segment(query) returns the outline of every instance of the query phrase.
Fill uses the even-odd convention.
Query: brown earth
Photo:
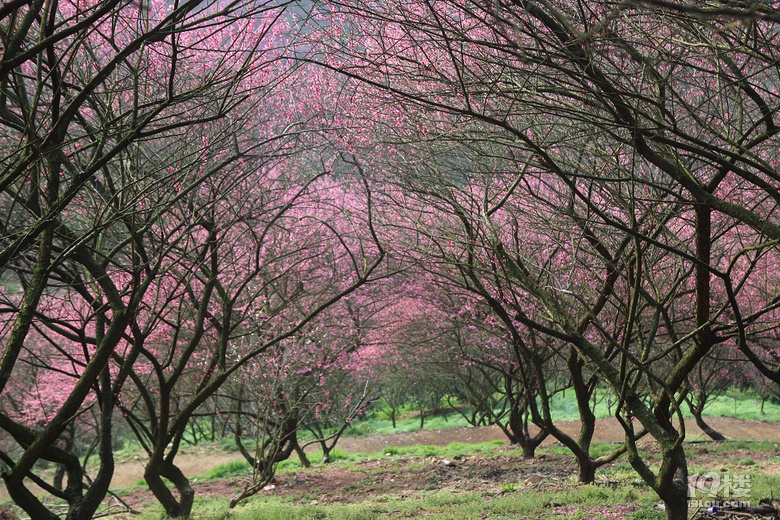
[[[454,442],[478,443],[502,438],[497,428],[462,428],[449,430],[428,431],[345,439],[339,444],[343,452],[384,452],[388,455],[378,460],[364,460],[347,466],[336,464],[281,474],[259,494],[278,496],[291,503],[304,504],[354,503],[369,499],[382,500],[382,496],[408,498],[433,490],[451,489],[458,493],[465,492],[478,493],[487,500],[507,493],[535,491],[560,491],[577,485],[572,478],[576,471],[572,456],[541,453],[534,459],[523,459],[518,448],[507,445],[498,446],[446,460],[438,457],[410,457],[390,455],[392,447],[423,444],[445,445]],[[689,457],[690,467],[703,467],[717,473],[724,472],[747,473],[754,471],[771,474],[780,474],[780,447],[770,451],[753,451],[747,448],[730,451],[726,458],[715,443],[703,442],[692,447]],[[552,503],[544,504],[548,512],[544,517],[559,517],[577,513],[604,520],[621,519],[639,508],[631,504],[595,506],[585,511],[581,507]],[[767,422],[749,423],[727,419],[714,421],[724,433],[739,432],[748,440],[780,440],[780,433]],[[249,482],[248,478],[231,478],[212,482],[192,482],[198,496],[235,497]],[[153,502],[148,491],[137,489],[124,498],[129,507],[140,509]],[[606,442],[620,440],[610,421],[600,421],[598,439]],[[645,452],[657,458],[660,451],[650,442],[645,440],[642,444]],[[597,484],[611,486],[618,484],[599,474]],[[122,514],[113,516],[114,520],[130,520],[133,516]],[[758,516],[741,516],[738,520],[766,519]],[[700,434],[690,433],[696,441],[704,441]],[[578,424],[567,424],[572,433]],[[531,520],[529,516],[517,520]]]
[[[364,437],[342,438],[337,445],[339,450],[349,453],[366,453],[377,452],[389,446],[405,446],[425,444],[436,445],[446,445],[452,442],[477,443],[495,440],[506,440],[505,436],[497,426],[488,427],[460,428],[441,430],[421,430],[423,431]],[[729,439],[757,441],[773,441],[780,442],[780,424],[764,421],[746,421],[724,417],[707,418],[710,425]],[[594,438],[595,442],[620,442],[624,441],[622,428],[615,418],[598,420]],[[688,441],[700,441],[708,439],[699,428],[686,422],[687,433],[686,437]],[[558,424],[560,429],[570,435],[576,435],[579,427],[579,421],[566,421]],[[546,444],[555,443],[554,439],[548,438]]]
[[[484,453],[474,453],[447,460],[435,457],[393,457],[355,462],[350,469],[335,467],[317,467],[312,470],[280,475],[262,493],[278,495],[295,502],[312,503],[348,503],[357,502],[379,495],[393,495],[402,498],[413,496],[424,490],[452,488],[462,491],[488,492],[498,494],[504,492],[506,483],[519,483],[520,487],[553,489],[562,483],[571,481],[570,477],[575,468],[571,457],[542,454],[531,460],[523,459],[516,449],[509,446],[499,446]],[[224,484],[219,482],[203,483],[197,490],[207,494],[214,488],[224,490]],[[240,479],[232,479],[233,494],[241,489],[244,482]]]
[[[356,501],[376,493],[406,495],[433,485],[454,486],[466,490],[477,488],[491,492],[500,492],[499,482],[523,482],[528,486],[553,486],[560,480],[568,478],[574,470],[571,458],[548,455],[535,461],[522,460],[517,456],[473,454],[449,465],[432,458],[420,460],[410,468],[388,472],[389,464],[397,464],[396,460],[388,459],[361,462],[357,466],[366,470],[361,472],[333,469],[311,471],[282,476],[270,492],[283,495],[291,494],[306,499],[308,490],[317,489],[317,500],[321,502],[342,501]],[[453,442],[474,443],[506,439],[498,427],[480,427],[434,430],[344,438],[339,441],[338,450],[349,453],[373,453],[396,447],[425,444],[446,445]],[[730,439],[780,441],[780,429],[775,424],[763,421],[744,421],[721,417],[710,419],[711,425]],[[202,474],[212,468],[242,458],[238,453],[226,453],[211,447],[190,447],[177,456],[177,464],[187,476]],[[145,457],[139,455],[130,460],[118,461],[112,482],[112,489],[131,485],[142,479]],[[196,493],[202,495],[233,496],[246,484],[238,478],[219,482],[195,483]],[[622,442],[622,430],[614,419],[598,420],[595,440],[601,442]],[[138,490],[125,499],[135,507],[149,500],[148,491]],[[707,439],[697,427],[686,425],[688,441],[702,441]],[[764,471],[780,472],[780,463],[775,452],[773,460],[763,462]],[[562,422],[560,428],[572,435],[578,430],[579,422]],[[545,474],[542,479],[535,466],[543,462]],[[4,487],[0,487],[0,499],[9,497]],[[554,444],[554,440],[548,439],[544,445]],[[755,459],[763,454],[749,454]],[[705,457],[706,449],[698,456]],[[509,450],[509,446],[495,448]],[[719,460],[708,461],[717,465]]]

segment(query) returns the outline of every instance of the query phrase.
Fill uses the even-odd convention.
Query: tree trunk
[[[595,472],[604,462],[598,462],[591,457],[590,450],[594,432],[596,419],[590,404],[595,392],[595,388],[587,382],[583,374],[583,363],[576,348],[571,347],[567,359],[567,364],[572,382],[572,388],[575,393],[580,420],[580,430],[576,440],[561,430],[557,428],[551,417],[549,399],[544,388],[544,375],[539,364],[535,366],[537,381],[541,389],[539,393],[543,408],[543,415],[537,419],[538,426],[546,431],[571,451],[577,461],[579,483],[592,483],[595,479]],[[534,412],[537,416],[539,412]]]
[[[189,481],[177,467],[164,461],[156,460],[154,456],[149,462],[145,471],[144,477],[150,489],[164,509],[167,515],[172,518],[186,518],[190,515],[194,499],[194,492]],[[181,497],[179,502],[164,482],[161,477],[165,477],[173,483]]]
[[[531,459],[535,457],[535,450],[548,435],[547,429],[542,428],[535,436],[531,436],[528,427],[527,415],[522,412],[525,410],[517,410],[522,405],[519,403],[513,403],[510,408],[509,421],[502,429],[509,439],[511,443],[519,445],[523,451],[523,458],[527,459]]]
[[[722,434],[713,428],[707,423],[704,420],[700,412],[694,415],[695,421],[697,425],[701,430],[713,440],[719,442],[727,440]]]
[[[647,408],[642,408],[637,396],[633,395],[629,399],[629,406],[633,407],[631,401],[635,403],[635,413],[641,413],[648,424],[654,421],[651,425],[653,429],[653,438],[658,442],[662,456],[660,467],[656,470],[645,462],[639,453],[636,442],[638,437],[634,435],[633,424],[629,421],[621,421],[626,435],[626,446],[629,462],[645,483],[652,488],[665,505],[666,520],[688,520],[688,476],[687,461],[680,434],[673,426],[669,408],[657,408],[654,414],[650,415]]]
[[[302,467],[307,468],[311,467],[311,464],[307,456],[304,451],[300,446],[296,438],[293,445],[294,450],[298,456],[301,463]],[[325,452],[323,449],[323,453],[325,456]],[[330,449],[328,452],[329,453]]]
[[[234,442],[240,453],[244,458],[251,466],[255,466],[255,454],[250,453],[244,445],[242,440],[243,430],[240,421],[237,417],[234,429]]]
[[[726,439],[722,434],[710,426],[703,418],[703,411],[710,396],[702,387],[696,394],[686,398],[689,409],[694,418],[697,425],[700,429],[714,441],[725,441]]]
[[[578,471],[578,481],[581,483],[591,483],[595,481],[595,474],[597,467],[598,467],[593,459],[586,453],[584,453],[577,457]]]
[[[61,491],[63,490],[63,482],[66,472],[66,468],[64,464],[58,464],[55,470],[53,481],[53,486],[56,490]]]
[[[666,490],[656,492],[663,501],[666,509],[666,520],[688,520],[688,497],[687,486],[675,480]]]
[[[545,431],[542,436],[538,435],[534,437],[523,435],[518,436],[518,443],[522,449],[523,453],[523,458],[528,459],[533,459],[535,456],[535,450],[541,443],[544,438],[546,438],[547,434]]]

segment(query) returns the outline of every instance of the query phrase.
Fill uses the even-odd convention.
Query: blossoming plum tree
[[[0,34],[4,51],[0,65],[0,146],[4,150],[0,175],[2,315],[3,351],[0,361],[0,397],[6,402],[22,395],[13,387],[32,371],[42,391],[57,373],[70,383],[58,387],[58,399],[48,399],[33,424],[24,416],[1,412],[3,479],[15,502],[34,518],[58,518],[27,486],[31,480],[68,504],[67,518],[92,518],[107,490],[113,470],[112,434],[116,407],[143,440],[152,457],[146,471],[150,486],[171,516],[186,516],[191,506],[191,488],[172,462],[191,414],[242,364],[303,327],[313,317],[366,281],[384,254],[370,228],[356,229],[372,219],[364,188],[350,194],[313,181],[323,176],[323,168],[280,172],[272,166],[301,146],[301,121],[289,113],[280,85],[293,69],[282,58],[285,2],[7,2],[0,6]],[[98,410],[96,437],[101,467],[89,479],[75,454],[60,443],[64,431],[89,410]],[[65,465],[68,485],[59,491],[36,476],[35,463],[42,459]],[[363,198],[362,217],[339,228],[349,201]],[[159,476],[168,475],[184,496],[176,501]],[[255,338],[247,352],[234,351],[238,338]],[[339,273],[328,272],[328,260],[345,265]],[[304,294],[309,298],[306,308],[293,308]],[[310,276],[305,285],[295,275]],[[150,421],[141,427],[140,413]]]
[[[684,421],[674,424],[689,376],[716,345],[731,341],[769,377],[777,378],[777,366],[762,363],[760,338],[776,328],[776,290],[763,291],[767,263],[776,259],[780,228],[777,221],[777,123],[778,95],[776,25],[763,21],[764,11],[754,17],[701,19],[681,9],[657,9],[641,3],[577,2],[370,2],[322,1],[320,65],[355,81],[362,100],[374,99],[372,116],[382,121],[354,139],[364,144],[378,125],[410,167],[401,179],[411,188],[436,200],[450,200],[450,213],[460,220],[464,239],[458,265],[484,265],[472,281],[506,318],[554,349],[565,349],[588,381],[602,380],[619,399],[618,416],[624,426],[629,462],[664,501],[669,520],[686,518],[687,467],[683,450]],[[635,446],[641,428],[660,443],[664,461],[657,470],[644,463]],[[465,170],[457,162],[476,153],[503,158],[498,168]],[[408,153],[448,142],[454,143],[443,162]],[[469,180],[481,178],[496,188],[459,200]],[[431,182],[430,167],[447,183]]]
[[[234,387],[231,409],[237,446],[246,460],[254,469],[253,478],[238,495],[231,500],[231,507],[260,490],[274,478],[276,464],[296,453],[304,467],[309,467],[310,463],[304,449],[311,445],[318,445],[322,452],[322,463],[330,462],[331,453],[345,430],[365,408],[372,394],[371,378],[359,355],[360,340],[346,327],[336,327],[345,324],[342,318],[349,313],[342,306],[346,304],[342,301],[326,315],[322,315],[295,337],[277,344],[266,354],[245,365],[230,386]],[[297,435],[305,430],[312,434],[314,438],[302,444]],[[247,448],[244,443],[245,437],[254,442],[254,449]]]
[[[371,233],[371,212],[365,199],[358,212],[352,207],[360,204],[360,193],[316,175],[309,182],[299,183],[271,168],[248,172],[224,171],[196,200],[168,212],[163,242],[174,245],[163,262],[170,267],[155,280],[153,296],[133,324],[129,341],[139,358],[128,368],[129,380],[120,396],[120,408],[150,456],[144,475],[147,482],[170,516],[188,516],[194,495],[188,479],[176,468],[175,458],[192,415],[232,377],[261,354],[274,356],[280,352],[300,370],[315,370],[308,363],[325,363],[325,347],[313,340],[318,334],[306,328],[319,314],[366,282],[382,257],[382,250]],[[297,428],[301,396],[285,394],[295,383],[282,381],[264,396],[261,383],[256,389],[270,404],[282,399]],[[165,477],[175,485],[180,498],[176,499],[160,477]],[[279,379],[287,370],[271,370]],[[308,348],[294,348],[298,340]],[[195,228],[180,223],[193,222]],[[342,361],[338,356],[330,364]]]

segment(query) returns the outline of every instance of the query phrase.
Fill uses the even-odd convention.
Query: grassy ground
[[[456,443],[444,447],[422,446],[389,449],[384,453],[353,455],[340,454],[338,462],[305,470],[290,466],[281,468],[276,488],[253,497],[232,510],[227,509],[229,492],[212,498],[199,492],[193,519],[200,520],[322,519],[330,520],[396,518],[455,519],[544,519],[549,520],[604,519],[650,520],[663,518],[663,513],[655,508],[658,499],[637,477],[626,461],[621,460],[599,471],[595,484],[579,485],[572,476],[574,467],[568,454],[561,446],[541,449],[535,461],[522,460],[519,450],[494,442],[475,445]],[[689,445],[691,473],[715,472],[725,475],[749,475],[750,491],[745,500],[755,503],[761,498],[771,496],[780,488],[780,449],[773,443],[750,443],[736,441],[719,444],[711,443]],[[209,481],[236,487],[248,470],[247,466],[231,465],[195,479],[208,490]],[[151,506],[137,520],[160,520],[160,510]],[[644,457],[652,462],[660,463],[660,455],[648,446]],[[595,454],[612,449],[611,445],[595,445]],[[452,470],[442,466],[444,460],[455,461]]]
[[[440,481],[431,486],[429,477],[446,460],[456,461],[459,466],[465,466],[465,459],[491,461],[480,467],[515,466],[523,463],[520,452],[499,442],[476,445],[454,443],[444,447],[432,446],[390,447],[384,453],[350,455],[338,454],[339,460],[327,466],[303,470],[294,463],[282,464],[279,471],[280,482],[289,482],[303,475],[322,474],[322,478],[299,492],[262,493],[231,510],[227,510],[228,498],[200,496],[193,517],[198,520],[328,519],[332,520],[424,517],[428,519],[527,518],[572,519],[601,517],[631,519],[662,518],[652,512],[653,495],[630,480],[618,484],[610,478],[607,471],[599,484],[584,486],[559,476],[570,471],[568,459],[548,450],[540,450],[542,464],[536,464],[533,475],[542,475],[548,478],[520,480],[513,474],[498,473],[499,479],[491,479],[487,472],[475,476],[482,482],[473,489],[461,480],[456,487]],[[232,464],[195,478],[200,482],[248,475],[249,469],[246,464]],[[419,490],[408,486],[401,493],[385,492],[388,475],[394,480],[408,478],[420,483]],[[354,482],[334,489],[324,484],[343,477],[344,472],[359,475]],[[159,520],[161,516],[159,509],[153,508],[136,518],[140,520]],[[624,469],[617,469],[617,475],[623,479]]]
[[[535,519],[622,518],[641,520],[664,517],[652,507],[658,500],[637,477],[626,461],[621,460],[598,472],[597,484],[585,486],[574,483],[571,456],[564,448],[556,446],[540,449],[541,460],[548,459],[534,469],[539,475],[551,470],[558,477],[529,483],[522,472],[527,465],[518,451],[497,442],[477,445],[455,443],[445,447],[429,446],[391,447],[376,454],[347,454],[337,451],[332,454],[333,464],[318,467],[321,455],[317,451],[309,456],[315,468],[304,471],[296,458],[279,464],[278,474],[285,483],[282,493],[263,493],[247,501],[231,512],[226,508],[229,497],[235,495],[251,472],[245,462],[230,462],[192,480],[200,486],[208,484],[216,488],[212,494],[198,489],[194,520],[228,519],[241,520],[272,518],[310,519],[437,518]],[[734,441],[721,444],[691,445],[689,468],[691,474],[714,471],[751,475],[751,500],[773,496],[780,487],[780,451],[776,444]],[[740,419],[780,421],[780,406],[767,402],[762,413],[759,400],[748,393],[731,391],[713,401],[706,413],[711,416],[723,415]],[[458,483],[431,480],[441,468],[437,464],[444,459],[469,461],[474,457],[493,457],[497,466],[521,468],[519,473],[506,470],[499,479],[481,479],[478,473],[466,475]],[[351,426],[346,435],[361,436],[419,430],[419,419],[411,410],[394,427],[380,412]],[[129,495],[148,493],[139,516],[126,517],[142,520],[157,520],[163,517],[158,507],[150,497],[143,482],[122,491]],[[441,429],[468,426],[457,411],[428,417],[425,422],[425,429]],[[555,420],[577,419],[576,405],[571,392],[553,400]],[[597,395],[595,411],[598,418],[611,416],[608,400]],[[399,489],[385,479],[401,475],[411,478],[407,488]],[[300,477],[309,482],[294,492],[286,493]],[[609,450],[610,445],[595,445],[594,454]],[[362,474],[374,464],[382,465],[371,474]],[[351,472],[360,474],[360,478],[349,480]],[[132,455],[138,450],[130,445],[127,452]],[[319,475],[326,483],[314,484]],[[341,472],[336,479],[329,471]],[[229,438],[224,448],[232,448]]]

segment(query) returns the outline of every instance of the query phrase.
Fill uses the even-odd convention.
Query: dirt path
[[[348,453],[369,453],[381,451],[393,446],[397,447],[423,444],[434,445],[446,445],[454,442],[475,443],[507,439],[498,427],[478,427],[436,430],[344,438],[339,441],[338,449]],[[780,442],[780,427],[776,424],[763,421],[745,421],[721,417],[709,419],[710,425],[730,439],[736,439],[757,441],[764,440]],[[192,476],[204,473],[210,469],[229,462],[242,459],[239,453],[227,453],[204,447],[195,447],[184,450],[177,456],[176,462],[185,475]],[[131,460],[117,463],[112,481],[112,489],[131,485],[143,478],[145,457],[138,456]],[[621,442],[623,438],[622,429],[615,419],[602,419],[597,422],[595,442]],[[706,436],[694,424],[686,425],[688,429],[687,436],[688,441],[706,440]],[[559,427],[568,434],[573,435],[577,432],[579,425],[578,421],[562,422]],[[0,485],[0,499],[9,498],[4,486]],[[544,444],[551,444],[557,442],[548,437]]]
[[[347,453],[376,452],[390,446],[405,446],[422,444],[439,445],[446,445],[452,442],[475,443],[507,439],[498,427],[490,427],[461,428],[442,430],[432,430],[365,437],[344,438],[338,442],[338,449]],[[764,421],[745,421],[723,417],[708,418],[710,425],[730,439],[757,441],[780,441],[780,425]],[[615,418],[598,420],[594,437],[595,442],[623,442],[623,430]],[[686,423],[688,441],[708,440],[701,430],[692,423]],[[559,428],[569,435],[575,436],[579,428],[579,421],[559,422]],[[548,438],[544,444],[556,443],[554,439]]]

